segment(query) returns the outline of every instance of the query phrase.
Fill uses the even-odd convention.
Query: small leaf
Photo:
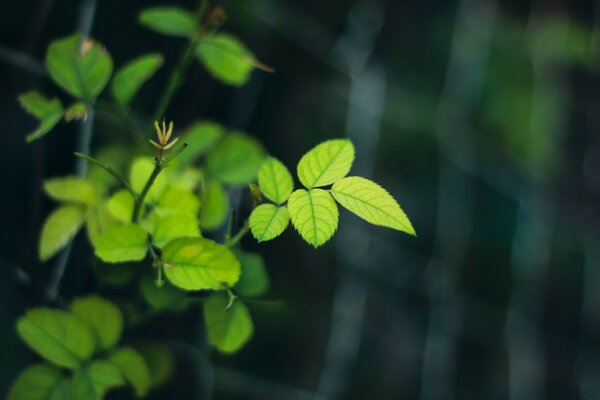
[[[156,284],[155,279],[155,274],[145,274],[141,280],[140,288],[143,297],[148,304],[158,309],[179,309],[185,298],[185,292],[175,287],[166,280],[159,288]]]
[[[335,139],[323,142],[315,147],[303,156],[299,162],[297,168],[298,178],[305,187],[309,188],[325,186],[333,183],[347,175],[351,168],[354,158],[354,146],[348,139]]]
[[[65,121],[70,122],[74,120],[86,120],[89,111],[88,107],[85,103],[81,102],[76,102],[67,108],[65,112]]]
[[[180,154],[177,159],[181,165],[185,165],[189,164],[202,155],[214,145],[224,134],[225,130],[220,124],[210,121],[197,121],[186,129],[181,137],[181,141],[189,144],[185,151]]]
[[[90,101],[96,98],[102,91],[108,82],[112,73],[113,63],[110,56],[102,45],[90,39],[82,40],[80,33],[71,36],[53,41],[48,50],[46,57],[46,64],[49,74],[57,84],[78,99]]]
[[[58,201],[83,203],[84,204],[91,204],[97,200],[98,192],[92,183],[88,180],[84,178],[74,177],[63,177],[59,178],[54,178],[44,181],[44,190],[49,196]]]
[[[249,221],[251,232],[257,241],[261,242],[270,240],[280,235],[287,227],[290,219],[288,209],[284,206],[278,207],[272,204],[262,204],[255,208],[250,215]]]
[[[116,263],[130,261],[139,261],[145,258],[147,250],[147,234],[139,225],[133,224],[126,224],[109,228],[98,240],[95,249],[95,254],[102,260],[109,263]]]
[[[135,200],[130,192],[124,189],[119,191],[112,195],[106,204],[106,207],[113,217],[122,222],[126,223],[131,221],[132,219],[135,204]]]
[[[126,385],[123,375],[118,367],[114,364],[108,361],[101,360],[97,360],[77,370],[74,375],[72,385],[72,400],[102,400],[108,390]]]
[[[284,203],[290,196],[293,190],[293,179],[288,169],[278,160],[272,157],[268,157],[263,163],[258,174],[258,180],[259,186],[263,194],[269,199],[278,204]]]
[[[115,73],[111,86],[111,90],[114,98],[121,106],[127,106],[139,90],[143,83],[150,79],[154,74],[162,65],[164,61],[164,57],[160,54],[156,53],[151,53],[136,58],[124,66]]]
[[[209,343],[214,346],[220,351],[227,354],[235,353],[244,346],[253,334],[254,328],[250,314],[246,306],[239,300],[236,301],[227,309],[229,301],[223,293],[215,293],[208,298],[204,306],[204,314]]]
[[[264,159],[264,152],[261,145],[254,139],[242,133],[231,133],[220,142],[216,146],[210,154],[207,160],[207,167],[210,172],[225,183],[234,184],[245,184],[255,179]]]
[[[169,243],[163,248],[162,260],[165,264],[165,276],[176,286],[188,290],[215,289],[217,290],[236,283],[240,274],[240,266],[239,262],[227,247],[217,244],[211,240],[200,238],[180,238]]]
[[[226,84],[239,87],[245,84],[248,80],[253,69],[257,66],[263,66],[240,40],[228,34],[216,34],[202,40],[197,47],[197,56],[199,60],[212,75]]]
[[[94,338],[88,326],[71,314],[64,311],[46,308],[29,309],[26,314],[17,321],[17,330],[21,338],[34,350],[44,358],[59,366],[73,369],[79,368],[82,362],[90,358],[94,350]]]
[[[212,181],[207,184],[204,190],[202,200],[202,205],[200,211],[200,224],[203,229],[216,229],[224,223],[228,215],[229,209],[229,198],[222,185],[216,181]]]
[[[134,191],[137,193],[141,193],[145,185],[150,177],[155,166],[154,161],[148,157],[140,157],[135,159],[131,167],[130,174],[130,181]],[[154,182],[146,198],[147,201],[154,201],[158,200],[165,189],[167,185],[167,174],[161,173]]]
[[[97,246],[98,240],[106,230],[119,224],[119,223],[108,209],[106,204],[102,203],[96,203],[98,204],[93,204],[87,207],[85,215],[86,229],[90,243],[95,247]]]
[[[200,200],[192,190],[173,186],[168,186],[158,201],[157,207],[156,208],[160,215],[177,214],[195,217],[200,208]]]
[[[408,218],[394,198],[383,188],[370,180],[360,177],[347,177],[335,183],[332,188],[331,192],[337,201],[348,210],[370,223],[406,232],[415,236],[415,231],[411,223]]]
[[[152,240],[154,245],[162,249],[166,244],[175,239],[185,237],[200,237],[200,232],[198,222],[195,218],[185,214],[171,214],[157,218],[152,235]]]
[[[77,299],[72,303],[71,308],[72,313],[82,321],[88,325],[95,337],[96,345],[96,350],[106,350],[114,346],[120,339],[122,332],[124,323],[123,316],[119,308],[112,303],[98,296],[91,296]]]
[[[236,250],[235,254],[241,264],[241,273],[240,278],[234,287],[237,294],[244,297],[255,297],[263,295],[268,289],[270,285],[270,280],[261,254],[245,252],[240,250]]]
[[[48,99],[44,97],[36,91],[32,91],[21,95],[18,98],[21,105],[27,112],[36,117],[40,123],[38,127],[26,137],[27,142],[31,142],[43,136],[53,129],[56,124],[60,121],[63,116],[64,112],[62,104],[58,98]]]
[[[158,342],[145,340],[135,345],[135,347],[144,358],[150,370],[152,387],[159,387],[165,384],[170,378],[174,370],[174,363],[173,356],[167,347]]]
[[[125,379],[134,389],[135,393],[138,398],[142,398],[149,392],[151,385],[151,377],[150,370],[143,356],[137,351],[130,347],[121,347],[113,352],[109,357],[109,361],[114,364],[118,368]]]
[[[292,223],[303,239],[314,247],[320,246],[329,240],[333,236],[338,225],[338,211],[337,206],[333,198],[327,191],[320,189],[314,189],[307,191],[303,189],[299,189],[292,194],[288,202],[289,211]]]
[[[16,378],[9,391],[7,400],[70,400],[70,389],[69,382],[65,376],[57,369],[44,364],[37,364],[27,368]]]
[[[84,212],[80,207],[72,205],[66,205],[58,208],[51,213],[46,220],[43,226],[39,246],[39,256],[41,261],[46,261],[62,249],[73,239],[84,223]]]
[[[191,37],[196,31],[198,27],[195,16],[191,13],[183,9],[176,7],[154,7],[143,10],[138,17],[139,22],[146,27],[158,33],[170,36],[187,37]]]

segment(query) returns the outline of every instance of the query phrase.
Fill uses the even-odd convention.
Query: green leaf
[[[240,40],[228,34],[216,34],[206,38],[199,43],[196,53],[199,60],[212,75],[226,84],[239,87],[245,84],[249,79],[251,73],[254,68],[261,65],[254,56]]]
[[[143,10],[139,15],[138,21],[146,27],[158,33],[170,36],[186,37],[190,37],[195,33],[198,28],[196,18],[193,14],[183,9],[176,7],[154,7]]]
[[[220,142],[216,146],[210,154],[207,160],[208,171],[217,177],[222,181],[231,184],[245,184],[255,179],[264,159],[264,152],[261,145],[254,139],[242,133],[231,133]]]
[[[305,187],[309,188],[325,186],[333,183],[347,175],[351,168],[354,158],[354,147],[351,141],[344,139],[336,139],[323,142],[315,147],[303,156],[299,162],[297,168],[298,178]]]
[[[87,204],[91,204],[97,200],[98,192],[92,183],[88,180],[84,178],[74,177],[68,177],[54,178],[44,181],[44,189],[49,196],[57,201],[72,202]]]
[[[163,283],[160,287],[155,283],[155,274],[145,274],[141,280],[140,288],[143,297],[150,306],[160,309],[179,309],[185,298],[185,292],[175,287],[167,281]]]
[[[215,180],[207,184],[204,190],[202,198],[202,206],[200,210],[200,224],[203,229],[215,229],[223,224],[228,215],[229,207],[229,197],[221,184]]]
[[[113,67],[113,62],[110,56],[102,45],[90,39],[82,40],[80,33],[71,36],[53,41],[48,50],[46,57],[46,64],[49,74],[57,84],[78,99],[90,101],[96,98],[102,91],[110,79]]]
[[[97,360],[77,370],[73,378],[72,387],[72,400],[102,400],[108,390],[126,385],[123,375],[118,367],[114,364],[108,361],[101,360]]]
[[[125,379],[134,389],[136,396],[140,398],[144,397],[149,392],[151,385],[151,377],[150,370],[143,356],[137,351],[130,347],[121,347],[113,352],[109,357],[109,361],[114,364],[118,368]]]
[[[21,338],[35,351],[46,359],[59,366],[73,369],[80,367],[81,363],[89,359],[94,351],[94,336],[86,324],[68,312],[46,308],[29,309],[26,314],[17,321],[17,330]]]
[[[174,362],[172,354],[166,346],[158,342],[145,340],[136,344],[135,347],[144,358],[150,370],[152,387],[158,387],[164,385],[170,378],[174,370]]]
[[[120,339],[123,329],[124,322],[122,313],[116,305],[98,296],[91,295],[87,297],[76,299],[71,306],[71,312],[82,321],[88,325],[95,337],[96,345],[96,350],[106,350],[114,346]]]
[[[39,256],[41,261],[46,261],[62,249],[73,239],[84,223],[84,212],[80,207],[72,205],[66,205],[58,208],[51,213],[46,220],[43,226],[39,246]]]
[[[155,224],[153,233],[152,234],[152,240],[154,245],[162,249],[166,244],[175,239],[185,237],[200,237],[200,232],[197,219],[185,214],[170,214],[159,218],[158,218]]]
[[[162,215],[173,214],[173,213],[195,217],[200,208],[200,201],[196,194],[194,194],[191,190],[173,186],[168,186],[158,201],[157,210],[161,216]]]
[[[108,268],[104,263],[95,263],[93,265],[95,274],[100,286],[106,286],[119,288],[130,284],[138,272],[139,265],[131,264],[132,265],[122,264],[114,268]]]
[[[74,120],[83,120],[87,119],[88,112],[89,110],[88,105],[83,102],[76,102],[68,107],[65,113],[65,121],[70,122]]]
[[[85,215],[86,229],[90,243],[95,247],[97,246],[98,240],[106,230],[119,224],[107,207],[106,203],[96,203],[87,207]]]
[[[43,364],[37,364],[27,368],[16,378],[9,391],[7,400],[70,400],[70,387],[67,378],[58,370],[50,366]]]
[[[377,184],[367,179],[360,177],[347,177],[335,183],[332,188],[331,192],[337,201],[347,209],[361,218],[373,224],[403,231],[415,236],[415,231],[410,221],[394,198],[384,189]]]
[[[220,351],[227,354],[235,353],[244,346],[251,337],[254,330],[253,323],[249,312],[246,306],[239,300],[236,301],[227,309],[229,302],[227,297],[222,293],[215,293],[208,298],[204,306],[204,314],[209,343],[215,347]]]
[[[110,198],[106,204],[108,210],[114,218],[122,222],[126,223],[132,220],[133,213],[135,205],[135,200],[132,194],[127,190],[123,189],[113,194]]]
[[[201,238],[180,238],[169,243],[163,248],[162,261],[166,264],[164,269],[166,277],[176,286],[188,290],[214,289],[218,290],[236,283],[240,274],[240,263],[227,247],[216,243],[210,240]]]
[[[141,193],[146,183],[150,177],[155,166],[154,161],[148,157],[140,157],[135,159],[131,167],[130,174],[130,182],[133,188],[136,193]],[[154,182],[146,198],[147,201],[154,201],[158,200],[165,189],[167,185],[167,174],[161,173]]]
[[[145,258],[147,250],[147,234],[139,225],[133,224],[126,224],[112,227],[107,230],[98,240],[95,249],[95,254],[102,260],[109,263],[116,263],[130,261],[139,261]]]
[[[320,189],[314,189],[307,191],[303,189],[299,189],[292,194],[288,202],[289,211],[292,223],[303,239],[314,247],[320,246],[329,240],[333,236],[338,225],[338,208],[332,196],[327,191]]]
[[[270,285],[270,280],[262,256],[256,253],[250,253],[239,250],[235,250],[235,254],[241,264],[241,273],[240,278],[234,287],[237,294],[244,297],[255,297],[263,295],[268,289]]]
[[[181,165],[186,165],[192,162],[196,159],[201,156],[213,146],[221,139],[225,132],[224,128],[220,124],[210,121],[199,121],[194,123],[186,129],[181,137],[181,142],[188,143],[188,148],[177,157],[177,159]]]
[[[38,127],[26,137],[27,142],[31,142],[43,136],[53,129],[56,124],[60,121],[63,116],[64,112],[62,104],[58,98],[48,99],[44,97],[36,91],[33,91],[20,95],[18,99],[21,105],[27,112],[36,117],[40,123]]]
[[[285,165],[275,158],[269,156],[263,163],[258,174],[258,182],[262,193],[269,199],[278,204],[284,203],[289,197],[293,190],[293,179],[289,171]]]
[[[288,210],[285,206],[278,207],[272,204],[262,204],[255,208],[252,212],[249,219],[249,223],[252,234],[257,241],[261,242],[270,240],[280,235],[287,228],[290,218]]]
[[[152,53],[140,56],[131,61],[116,72],[111,85],[111,89],[114,99],[122,106],[127,106],[136,94],[143,83],[150,79],[154,74],[162,65],[164,61],[164,57],[160,54],[156,53]]]

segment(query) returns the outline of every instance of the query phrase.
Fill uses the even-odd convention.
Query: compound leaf
[[[316,248],[329,240],[333,236],[338,225],[338,209],[334,199],[327,191],[320,189],[312,189],[308,191],[303,189],[299,189],[292,194],[288,202],[289,211],[292,223],[304,240]]]

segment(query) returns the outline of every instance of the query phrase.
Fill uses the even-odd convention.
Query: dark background
[[[388,189],[410,217],[419,237],[371,226],[342,210],[339,231],[333,241],[314,251],[289,228],[280,239],[259,246],[249,237],[243,241],[245,248],[264,254],[272,280],[268,300],[281,300],[283,307],[251,304],[256,330],[252,341],[236,356],[211,355],[211,365],[199,367],[193,348],[177,354],[177,371],[168,387],[153,393],[154,398],[203,398],[204,388],[214,383],[214,399],[583,399],[600,399],[599,315],[600,311],[600,139],[599,84],[600,8],[591,1],[510,1],[479,0],[402,2],[389,0],[323,1],[230,0],[220,2],[229,16],[222,28],[239,36],[262,62],[275,67],[274,75],[255,70],[250,83],[239,90],[216,83],[196,62],[166,116],[181,127],[197,119],[213,119],[256,136],[271,153],[293,168],[303,153],[324,139],[348,136],[356,143],[357,156],[352,173],[372,179]],[[54,206],[39,190],[44,179],[72,172],[77,123],[62,124],[45,138],[29,146],[23,138],[35,124],[19,107],[15,96],[34,87],[48,94],[63,95],[44,74],[42,61],[49,41],[76,31],[80,4],[73,0],[4,0],[0,8],[0,223],[0,396],[16,376],[35,357],[15,335],[14,323],[27,307],[45,304],[41,292],[53,263],[42,265],[36,259],[37,240],[42,220]],[[133,103],[140,116],[150,116],[167,77],[185,44],[179,39],[160,36],[137,25],[136,14],[151,4],[178,4],[193,9],[195,1],[131,1],[99,0],[91,35],[107,47],[117,66],[147,51],[163,52],[167,63]],[[61,293],[67,300],[94,288],[85,238],[81,234],[75,245]],[[195,328],[200,318],[199,308],[182,315],[166,315],[128,337],[168,337]],[[93,145],[97,149],[129,134],[98,114]]]

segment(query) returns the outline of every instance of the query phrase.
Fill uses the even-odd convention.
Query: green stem
[[[137,195],[127,181],[115,170],[111,167],[88,155],[78,152],[72,153],[77,157],[88,161],[102,168],[109,173],[119,181],[136,199]]]
[[[133,213],[132,222],[135,223],[139,223],[141,211],[146,197],[150,190],[153,184],[163,168],[162,160],[155,158],[155,166],[142,191],[139,196],[137,196]]]
[[[246,220],[244,224],[240,230],[232,237],[227,239],[225,245],[226,246],[231,248],[238,244],[243,237],[248,233],[250,228],[249,224],[249,220]]]

